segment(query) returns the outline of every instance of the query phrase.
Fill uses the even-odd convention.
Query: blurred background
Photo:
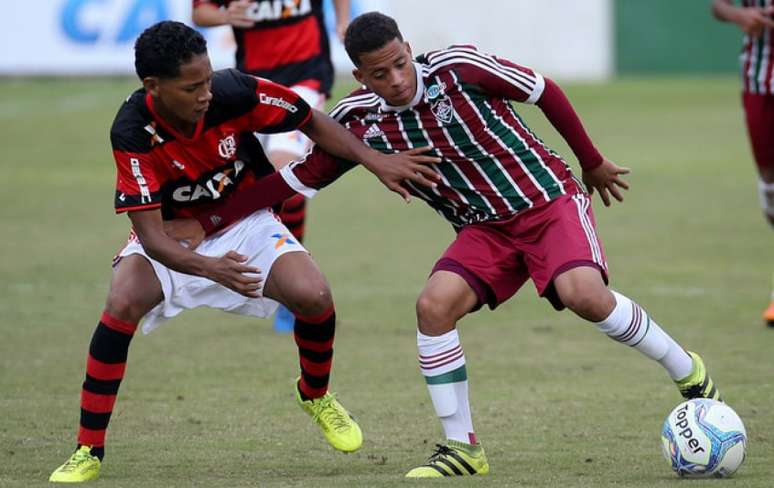
[[[395,17],[417,53],[457,43],[474,43],[483,50],[496,53],[564,80],[604,80],[620,74],[734,72],[740,35],[734,27],[717,23],[710,16],[707,0],[511,0],[507,1],[425,0],[351,0],[352,16],[366,11],[379,10]],[[173,19],[190,23],[191,2],[186,0],[41,0],[33,3],[4,0],[4,27],[0,32],[0,75],[64,75],[133,74],[132,48],[134,40],[143,29],[160,20]],[[205,29],[215,67],[230,67],[233,63],[234,44],[229,28]],[[340,44],[333,34],[333,55],[340,73],[349,73],[350,65]],[[332,5],[328,0],[326,18],[333,30]]]

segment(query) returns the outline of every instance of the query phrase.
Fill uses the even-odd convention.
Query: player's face
[[[417,88],[415,68],[412,62],[411,50],[408,42],[402,42],[396,38],[381,48],[361,55],[360,59],[361,65],[352,71],[356,79],[385,100],[389,104],[393,106],[403,106],[409,104],[415,95]]]
[[[180,125],[184,128],[199,121],[209,107],[209,103],[212,98],[211,88],[212,70],[208,54],[203,54],[194,57],[187,63],[180,66],[180,73],[178,77],[172,78],[148,78],[144,81],[146,88],[154,98],[154,106],[161,116],[174,125]]]

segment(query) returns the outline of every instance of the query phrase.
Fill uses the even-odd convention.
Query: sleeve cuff
[[[281,176],[288,186],[296,192],[308,198],[312,198],[317,194],[317,190],[304,185],[295,175],[292,170],[295,164],[289,164],[282,168],[279,172]]]
[[[528,98],[524,103],[529,104],[535,104],[539,100],[542,95],[545,88],[545,80],[543,76],[539,73],[534,73],[536,78],[535,86],[532,92]]]

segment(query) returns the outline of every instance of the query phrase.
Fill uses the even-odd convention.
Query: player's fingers
[[[629,187],[629,186],[628,182],[620,178],[617,177],[613,179],[613,182],[618,186],[628,191]]]
[[[415,168],[415,172],[420,174],[429,179],[439,181],[441,180],[441,176],[433,169],[425,166],[418,166]]]
[[[433,156],[429,156],[413,155],[411,158],[412,162],[419,164],[437,164],[442,162],[441,158]]]
[[[243,262],[249,259],[245,256],[240,254],[235,251],[232,250],[227,252],[224,256],[224,257],[232,260],[238,262]]]
[[[432,150],[433,148],[429,146],[424,146],[402,151],[402,153],[409,155],[416,155],[423,154],[427,152]]]
[[[616,171],[615,173],[620,175],[624,175],[632,173],[630,168],[623,167],[619,167]]]
[[[606,188],[603,187],[598,189],[601,200],[602,198],[603,204],[607,207],[611,206],[610,205],[610,199]]]
[[[437,183],[427,178],[423,175],[419,173],[414,173],[416,174],[409,175],[406,179],[412,182],[423,186],[430,187],[437,187]]]
[[[406,203],[410,203],[411,199],[411,195],[403,186],[397,185],[393,188],[391,188],[391,190],[400,195],[402,198]]]
[[[619,189],[614,185],[610,185],[609,190],[612,195],[617,201],[621,202],[623,201],[623,197]]]

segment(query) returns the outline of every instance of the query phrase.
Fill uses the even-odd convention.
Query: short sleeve
[[[300,95],[286,87],[258,77],[256,87],[257,102],[250,115],[251,125],[255,131],[268,134],[293,131],[301,128],[311,119],[312,109]]]
[[[113,154],[117,170],[115,200],[115,210],[117,214],[129,211],[146,210],[161,207],[161,195],[159,181],[155,173],[155,167],[150,153],[131,151],[132,147],[125,139],[118,135],[111,134],[111,142],[113,146]]]

